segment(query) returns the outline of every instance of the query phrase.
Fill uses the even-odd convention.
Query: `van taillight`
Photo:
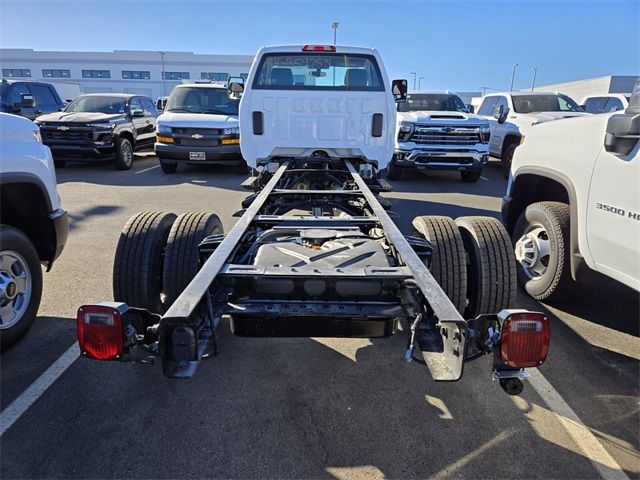
[[[518,368],[533,367],[541,365],[545,360],[549,349],[550,333],[549,319],[543,314],[536,312],[524,312],[510,314],[502,323],[500,358],[506,365]]]
[[[333,45],[304,45],[302,49],[302,51],[324,52],[336,52],[336,47]]]
[[[124,335],[122,327],[122,320],[119,311],[111,307],[102,305],[86,305],[79,308],[77,315],[77,330],[78,340],[81,352],[86,356],[93,359],[102,360],[110,360],[119,358],[122,356],[124,348]]]

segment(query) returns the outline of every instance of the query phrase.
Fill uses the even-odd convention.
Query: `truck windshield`
[[[375,58],[371,55],[353,54],[308,53],[265,54],[260,61],[253,84],[253,89],[294,90],[326,90],[349,91],[384,91],[384,86],[379,68]]]
[[[402,112],[423,111],[441,111],[468,112],[466,107],[457,95],[449,94],[408,94],[406,102],[398,103],[398,111]]]
[[[63,111],[71,113],[92,112],[110,114],[121,114],[125,113],[126,107],[126,99],[121,97],[99,96],[77,96]]]
[[[584,110],[574,101],[565,95],[559,94],[551,94],[547,95],[513,95],[514,112],[521,113],[548,112],[581,112]]]
[[[238,115],[239,100],[229,98],[227,90],[223,88],[197,87],[179,87],[173,91],[166,104],[165,111],[170,112],[183,112],[213,114],[230,115]]]

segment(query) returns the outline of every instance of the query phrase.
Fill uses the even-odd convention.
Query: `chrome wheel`
[[[542,277],[545,273],[548,267],[551,253],[551,247],[548,235],[545,229],[540,225],[529,225],[526,231],[518,240],[515,245],[515,257],[522,267],[524,272],[529,278],[534,279]]]
[[[15,251],[10,250],[0,251],[0,329],[6,329],[11,327],[20,321],[28,308],[31,297],[33,285],[32,277],[26,261],[22,255]]]
[[[131,166],[133,161],[133,153],[131,145],[127,142],[123,142],[121,146],[121,155],[123,162],[126,166]]]

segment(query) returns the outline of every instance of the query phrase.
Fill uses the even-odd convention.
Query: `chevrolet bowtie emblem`
[[[191,138],[196,139],[202,139],[204,135],[196,133],[191,136]]]
[[[65,131],[69,130],[69,127],[65,126],[60,126],[56,128],[58,129],[57,130]]]

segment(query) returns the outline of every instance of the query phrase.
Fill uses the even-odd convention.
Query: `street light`
[[[162,96],[166,96],[166,84],[165,71],[164,56],[165,56],[167,52],[161,51],[157,52],[161,55],[162,68],[162,72],[161,76],[162,80]]]
[[[339,22],[335,21],[332,23],[333,35],[333,44],[336,45],[337,31],[338,25],[339,27]]]
[[[414,76],[413,81],[413,89],[415,92],[416,88],[416,79],[417,73],[415,72],[410,72],[410,74]]]
[[[424,79],[427,77],[422,76],[420,78],[419,76],[418,85],[418,90],[422,89],[421,88],[421,83],[422,79]]]
[[[512,69],[511,84],[510,91],[513,91],[513,87],[515,74],[516,67],[520,65],[518,64],[514,64]]]
[[[487,90],[491,88],[491,87],[486,86],[483,86],[479,87],[482,91],[481,95],[484,96],[485,96]]]
[[[536,76],[537,72],[537,68],[535,65],[533,68],[532,66],[533,76],[531,90],[532,93],[534,91]]]

